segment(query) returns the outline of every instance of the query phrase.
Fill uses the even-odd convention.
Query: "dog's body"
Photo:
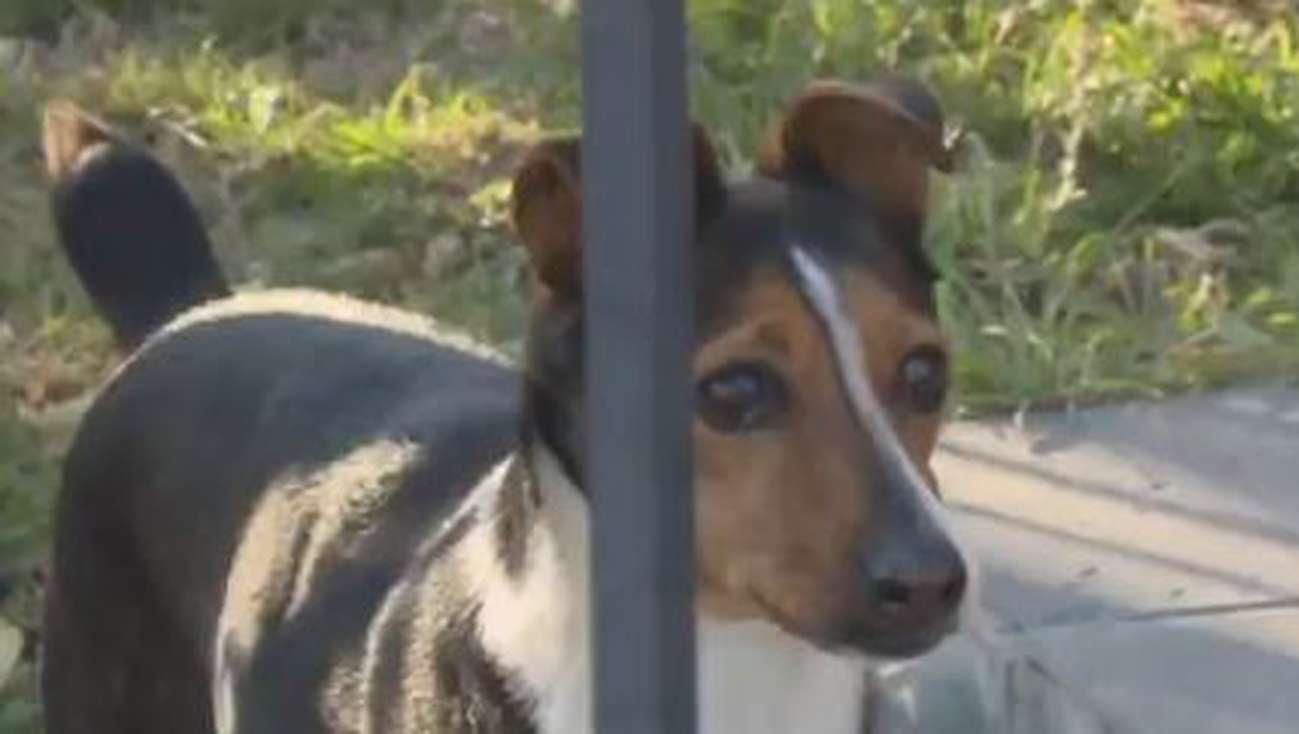
[[[576,282],[576,145],[540,145],[515,179],[515,221],[533,256],[539,292],[522,373],[489,352],[409,314],[322,294],[288,291],[226,297],[205,245],[171,251],[191,274],[187,311],[159,330],[157,312],[175,310],[174,283],[159,284],[154,309],[114,309],[114,283],[87,283],[124,345],[143,344],[102,390],[67,459],[47,608],[46,691],[50,732],[531,732],[554,734],[590,731],[587,501],[582,479],[580,283]],[[715,243],[699,261],[701,327],[698,456],[701,732],[836,734],[862,731],[865,673],[880,660],[923,653],[950,629],[965,586],[963,562],[942,525],[923,461],[933,446],[936,336],[925,271],[911,246],[922,222],[913,179],[863,191],[879,212],[863,216],[852,191],[837,190],[835,163],[814,183],[794,182],[799,157],[827,138],[799,127],[819,121],[824,100],[862,105],[876,135],[876,104],[892,104],[888,125],[909,136],[933,111],[886,85],[869,96],[839,86],[809,94],[786,125],[787,182],[776,177],[730,188],[719,181],[705,140],[697,154],[701,238]],[[105,187],[116,196],[167,172],[106,136],[75,136],[112,151],[77,151],[54,170],[68,204],[54,208],[69,251],[84,251],[96,227],[77,227]],[[933,152],[908,136],[897,147],[923,170]],[[857,326],[857,311],[878,315],[890,329]],[[103,243],[129,261],[132,241]],[[157,235],[198,227],[172,220]],[[118,210],[113,215],[149,219],[150,211]],[[100,277],[74,261],[84,281]]]
[[[369,631],[393,585],[405,576],[429,573],[415,558],[470,493],[511,450],[518,420],[513,375],[507,370],[410,333],[342,320],[346,312],[267,314],[214,320],[165,334],[138,354],[93,407],[69,458],[59,537],[60,556],[79,561],[68,573],[84,574],[95,584],[71,584],[57,571],[51,590],[51,611],[79,615],[98,607],[88,624],[67,623],[81,639],[59,636],[62,620],[52,616],[48,659],[65,661],[59,646],[119,659],[118,670],[84,671],[82,702],[115,707],[104,710],[54,706],[54,719],[86,717],[80,731],[96,730],[121,715],[108,695],[114,675],[141,698],[125,709],[151,714],[121,731],[160,731],[177,720],[192,723],[176,731],[210,731],[208,672],[219,676],[227,702],[242,688],[259,703],[225,707],[218,717],[241,725],[228,731],[323,731],[317,706],[327,670],[344,654],[362,654],[368,638],[400,633],[398,620]],[[472,609],[456,610],[452,594],[443,595],[448,613],[472,625]],[[131,413],[140,404],[166,404],[165,415]],[[336,587],[342,606],[312,600]],[[451,537],[486,519],[468,514]],[[463,679],[467,696],[490,681]],[[183,661],[189,675],[159,674]],[[102,537],[105,528],[121,529],[126,538]],[[266,711],[264,721],[238,710]],[[159,600],[158,585],[175,591]],[[179,526],[194,528],[186,534],[165,530]],[[272,654],[250,658],[252,647]],[[159,601],[175,608],[150,610]]]

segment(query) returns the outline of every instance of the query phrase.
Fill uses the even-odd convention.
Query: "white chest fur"
[[[481,581],[482,608],[479,616],[484,649],[517,678],[522,693],[535,701],[538,730],[543,734],[587,734],[592,731],[590,668],[587,504],[578,491],[564,480],[552,458],[543,456],[535,463],[544,498],[542,515],[528,546],[526,569],[520,578],[510,579],[496,564],[496,554],[488,547],[474,547],[488,539],[467,539],[462,549]],[[703,621],[698,628],[699,734],[855,734],[862,729],[866,661],[829,655],[766,623]]]
[[[700,622],[698,670],[700,693],[700,734],[794,734],[856,734],[862,731],[863,703],[867,664],[864,660],[830,655],[764,622],[725,623],[706,620]]]

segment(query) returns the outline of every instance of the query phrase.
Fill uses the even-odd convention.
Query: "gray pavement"
[[[1299,733],[1299,389],[1274,384],[1181,398],[1159,404],[1132,404],[1004,421],[956,423],[945,433],[936,465],[947,499],[982,566],[983,634],[953,640],[918,669],[915,694],[920,732],[954,732],[1148,732],[1176,734]],[[877,730],[906,731],[902,724],[889,723]]]

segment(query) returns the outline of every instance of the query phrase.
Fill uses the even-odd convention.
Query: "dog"
[[[66,458],[46,605],[42,690],[51,734],[438,732],[570,734],[591,731],[589,517],[584,455],[582,268],[581,214],[580,141],[575,137],[543,139],[524,155],[513,182],[512,221],[532,268],[532,302],[522,366],[419,315],[305,289],[230,294],[194,208],[176,179],[146,151],[123,142],[108,128],[64,105],[47,114],[46,147],[57,231],[70,262],[128,355],[94,401]],[[812,81],[779,118],[750,178],[727,181],[705,130],[695,126],[692,169],[697,225],[691,247],[698,334],[693,348],[699,719],[704,734],[844,734],[865,730],[868,673],[918,657],[956,629],[968,596],[969,564],[944,515],[929,462],[943,416],[949,353],[934,311],[935,271],[922,251],[930,170],[948,167],[942,108],[924,84],[883,76],[864,83]]]

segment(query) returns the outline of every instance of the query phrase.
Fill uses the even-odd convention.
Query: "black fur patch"
[[[479,523],[475,512],[466,512],[441,533],[436,540],[426,548],[412,569],[414,577],[401,584],[387,623],[380,630],[375,649],[376,665],[368,671],[368,697],[361,703],[374,731],[401,731],[403,724],[400,718],[404,678],[410,666],[422,664],[420,660],[412,660],[409,654],[412,649],[412,626],[421,616],[451,614],[440,610],[419,608],[421,583],[428,583],[428,571],[471,531]],[[440,689],[436,689],[435,701],[440,710],[443,705],[454,709],[459,703],[443,699]],[[441,601],[452,607],[460,603],[455,594]],[[437,655],[443,652],[438,646]]]
[[[579,489],[583,488],[583,472],[585,443],[584,416],[584,332],[580,309],[573,304],[551,303],[537,303],[527,337],[527,366],[525,371],[521,438],[525,449],[537,440],[556,456],[568,477]]]
[[[537,731],[532,718],[532,706],[519,700],[510,687],[508,678],[497,668],[481,645],[477,631],[477,608],[470,613],[449,621],[441,628],[435,644],[438,651],[434,674],[439,708],[438,731],[472,734],[532,734]]]
[[[69,172],[55,184],[51,200],[54,219],[64,251],[87,292],[111,326],[120,347],[133,348],[177,314],[199,303],[228,295],[230,291],[216,261],[198,213],[174,176],[147,153],[127,146],[116,145]]]

